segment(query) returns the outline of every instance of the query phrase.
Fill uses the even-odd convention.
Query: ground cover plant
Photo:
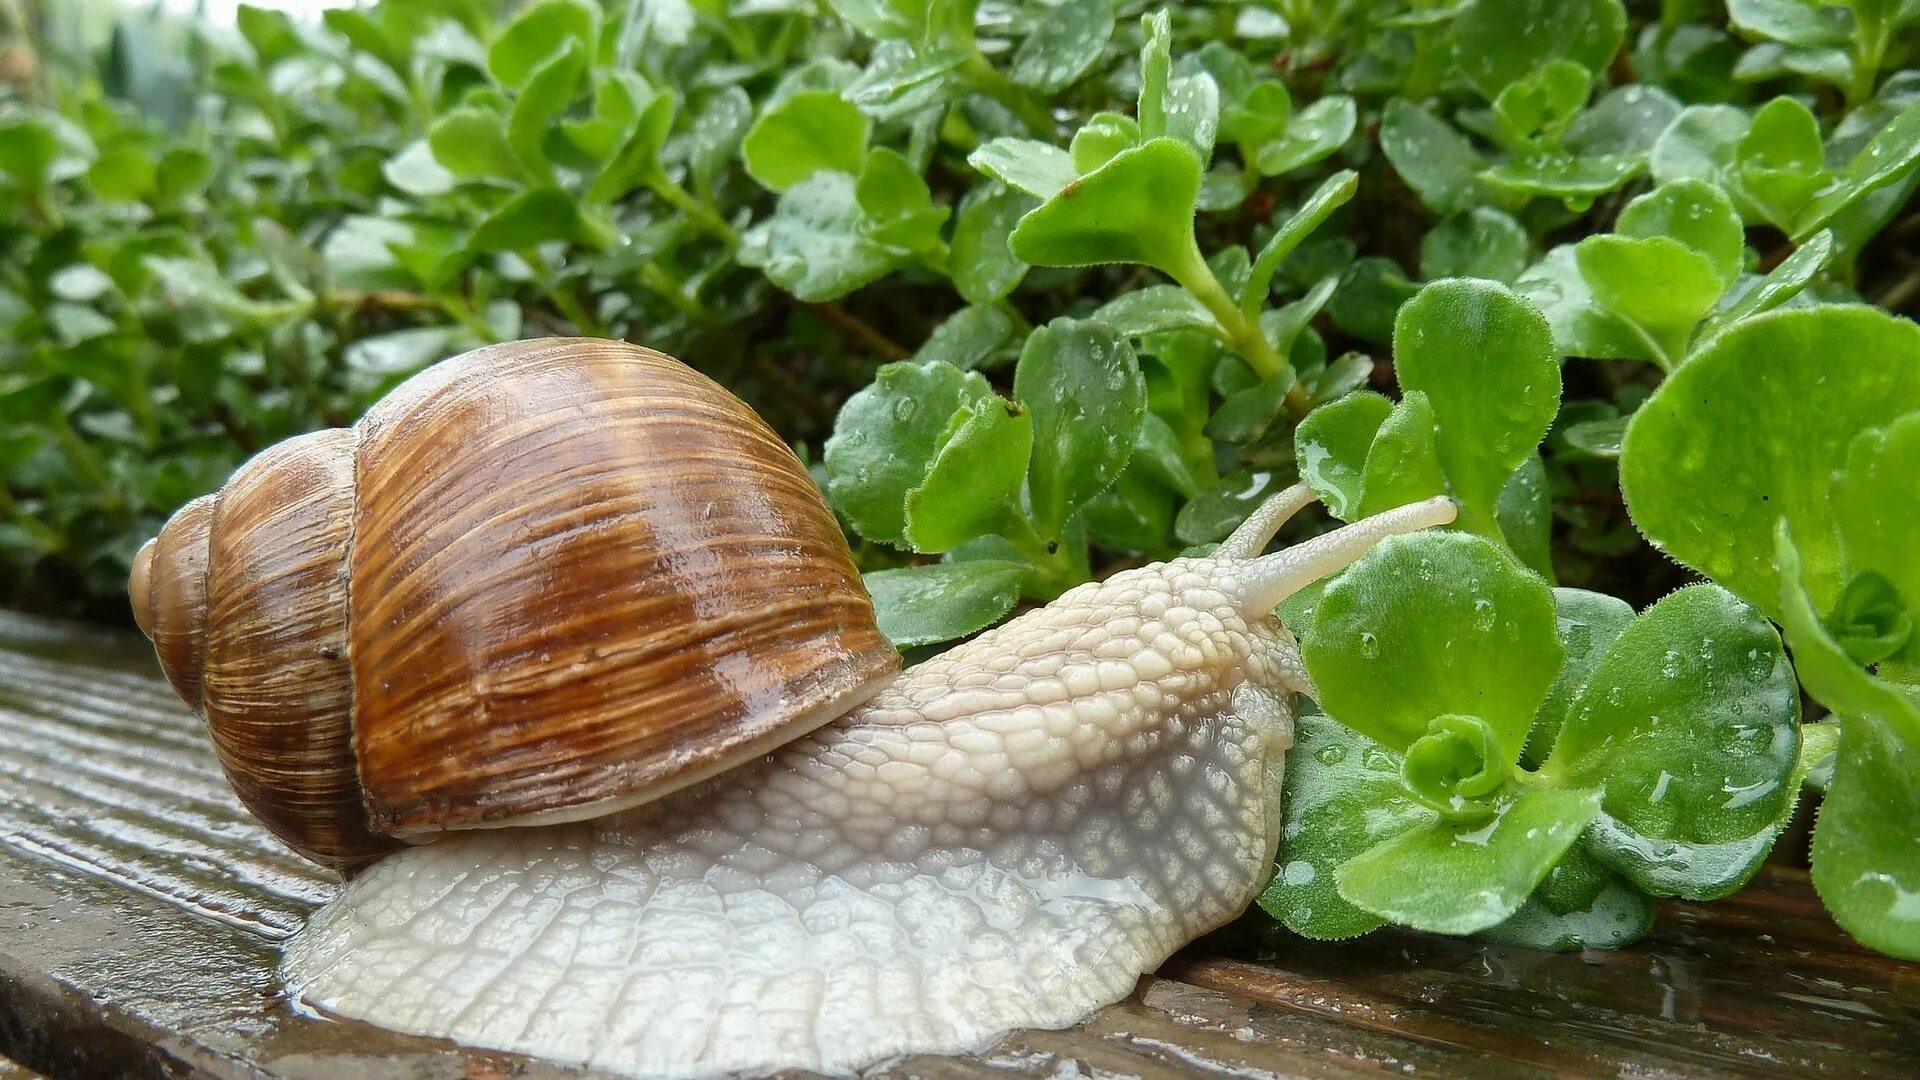
[[[1920,2],[1498,0],[1160,5],[1109,0],[657,0],[386,0],[307,23],[244,7],[234,32],[160,32],[136,12],[96,51],[63,46],[10,4],[0,94],[0,602],[117,619],[130,555],[168,513],[274,439],[351,419],[389,386],[434,360],[489,341],[552,333],[628,337],[679,355],[743,394],[802,450],[855,541],[886,633],[916,656],[1121,565],[1206,549],[1270,493],[1303,478],[1343,521],[1444,492],[1461,507],[1454,529],[1394,540],[1285,610],[1319,691],[1288,764],[1284,846],[1261,908],[1301,935],[1348,938],[1390,923],[1550,948],[1627,944],[1646,930],[1656,897],[1718,898],[1740,887],[1768,855],[1809,787],[1825,794],[1811,844],[1813,881],[1837,921],[1871,948],[1920,959],[1920,328],[1908,318],[1920,293]]]

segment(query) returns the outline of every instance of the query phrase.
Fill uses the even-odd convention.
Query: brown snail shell
[[[185,505],[137,556],[129,586],[137,622],[150,637],[176,691],[205,715],[221,760],[241,799],[285,842],[323,863],[356,867],[416,833],[590,818],[661,796],[759,755],[838,716],[875,692],[898,672],[898,654],[876,629],[870,603],[837,522],[801,462],[742,401],[674,358],[626,343],[551,338],[491,346],[443,362],[396,387],[352,428],[316,432],[266,450],[243,466],[218,493]]]

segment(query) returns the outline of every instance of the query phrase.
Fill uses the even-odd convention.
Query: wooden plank
[[[581,1072],[315,1016],[279,995],[272,976],[279,943],[338,885],[335,878],[285,852],[248,817],[229,793],[197,724],[160,681],[144,642],[122,635],[0,613],[0,1056],[0,1076],[177,1076],[233,1078],[580,1076]],[[1251,919],[1187,950],[1124,1002],[1065,1032],[1017,1031],[973,1058],[912,1058],[875,1071],[876,1077],[985,1078],[1099,1075],[1341,1078],[1388,1073],[1472,1077],[1647,1075],[1913,1076],[1920,1057],[1920,968],[1862,952],[1831,926],[1801,875],[1775,871],[1735,898],[1712,905],[1667,904],[1650,940],[1623,952],[1552,955],[1390,930],[1344,944],[1309,944]]]

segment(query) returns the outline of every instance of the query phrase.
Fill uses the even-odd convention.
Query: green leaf
[[[285,12],[241,4],[234,10],[234,25],[252,48],[261,68],[269,68],[280,61],[301,51],[303,47],[292,20]]]
[[[1080,173],[1090,172],[1103,165],[1118,153],[1140,143],[1138,123],[1132,118],[1116,112],[1101,112],[1095,114],[1075,132],[1069,146],[1074,168]]]
[[[1777,618],[1781,612],[1781,579],[1775,568],[1775,521],[1785,517],[1807,565],[1807,588],[1817,610],[1831,610],[1847,579],[1833,507],[1834,475],[1844,466],[1851,441],[1864,429],[1884,426],[1920,406],[1920,326],[1866,306],[1776,310],[1739,323],[1702,347],[1656,391],[1629,424],[1620,462],[1621,482],[1634,523],[1656,546]]]
[[[1144,139],[1156,139],[1166,134],[1166,96],[1171,74],[1171,14],[1164,9],[1141,17],[1143,44],[1140,56],[1141,85],[1137,103],[1136,113]]]
[[[744,263],[760,266],[772,281],[804,301],[826,301],[838,298],[887,274],[901,262],[902,255],[867,235],[867,216],[857,199],[855,176],[823,169],[783,193],[772,218],[744,236],[740,256]]]
[[[938,564],[868,572],[863,580],[872,598],[879,630],[899,649],[962,638],[993,624],[1013,608],[1019,597],[1021,585],[1033,570],[1029,564],[995,560],[936,563]]]
[[[977,537],[1002,531],[1020,513],[1018,504],[1034,441],[1032,419],[1017,405],[993,395],[970,402],[955,414],[920,484],[907,492],[905,502],[905,537],[914,550],[926,553],[947,551]]]
[[[157,179],[157,165],[151,153],[144,149],[130,146],[104,152],[90,164],[87,174],[89,184],[102,199],[131,201],[141,199],[151,192]]]
[[[466,246],[470,252],[523,252],[551,242],[575,243],[603,249],[610,248],[618,239],[611,225],[583,208],[573,196],[556,187],[539,187],[516,197],[489,216],[473,233]]]
[[[1288,367],[1274,375],[1226,395],[1221,405],[1208,420],[1203,429],[1206,435],[1216,440],[1234,443],[1250,443],[1260,438],[1279,417],[1284,410],[1286,396],[1296,383],[1294,372]]]
[[[1660,236],[1638,239],[1617,235],[1595,235],[1580,241],[1575,248],[1576,263],[1596,302],[1645,335],[1654,360],[1669,371],[1684,359],[1692,333],[1726,289],[1711,259],[1678,240]]]
[[[1494,927],[1515,913],[1599,811],[1599,791],[1535,789],[1503,804],[1491,819],[1474,822],[1434,822],[1379,843],[1341,866],[1337,873],[1339,894],[1354,905],[1400,924],[1437,933],[1468,934]]]
[[[1908,631],[1879,659],[1893,656],[1920,657],[1920,641],[1911,637],[1913,613],[1920,610],[1920,531],[1914,527],[1920,520],[1920,413],[1910,413],[1881,428],[1867,429],[1853,439],[1833,493],[1833,509],[1850,578],[1848,594],[1873,577],[1878,577],[1885,593],[1880,604],[1891,608],[1880,621],[1885,632],[1904,617]]]
[[[1252,163],[1260,174],[1266,176],[1282,175],[1321,160],[1334,153],[1352,137],[1358,118],[1357,106],[1352,98],[1344,95],[1335,95],[1320,99],[1292,114],[1283,137],[1269,142],[1259,148]]]
[[[1505,763],[1516,759],[1529,726],[1561,663],[1553,598],[1546,584],[1489,541],[1464,533],[1427,533],[1387,539],[1333,581],[1322,596],[1301,653],[1327,713],[1392,750],[1402,751],[1427,732],[1429,720],[1447,714],[1477,716],[1494,727]]]
[[[1015,342],[1015,329],[1011,318],[996,306],[969,306],[954,313],[933,330],[912,359],[917,363],[940,361],[964,370],[991,366],[1003,358],[1010,359],[1009,346]]]
[[[1411,389],[1379,428],[1365,458],[1359,515],[1364,517],[1446,492],[1446,483],[1438,456],[1434,413],[1428,397],[1421,391]]]
[[[1341,170],[1328,178],[1274,231],[1252,263],[1241,298],[1242,312],[1250,317],[1259,313],[1269,299],[1273,276],[1283,261],[1338,208],[1351,200],[1358,187],[1358,175],[1350,170]]]
[[[487,67],[496,80],[511,88],[521,88],[549,57],[573,40],[590,56],[598,36],[599,10],[585,0],[539,0],[522,9],[493,42],[487,54]]]
[[[17,112],[0,118],[0,170],[29,192],[42,191],[48,182],[49,172],[59,154],[59,145],[53,132],[44,122],[29,114]]]
[[[1287,757],[1282,799],[1282,837],[1275,874],[1258,898],[1259,905],[1299,935],[1324,940],[1351,938],[1378,928],[1385,920],[1342,899],[1336,887],[1336,872],[1352,857],[1385,840],[1433,820],[1434,814],[1409,798],[1401,784],[1399,758],[1363,736],[1321,715],[1308,713],[1295,720],[1295,742]]]
[[[1487,166],[1484,158],[1466,136],[1419,105],[1398,96],[1387,103],[1380,126],[1380,148],[1398,173],[1429,208],[1439,214],[1456,214],[1470,209],[1481,201],[1479,175]]]
[[[438,163],[459,179],[518,180],[523,174],[520,161],[507,137],[507,122],[498,114],[484,107],[466,106],[448,111],[435,122],[428,135],[428,143]]]
[[[1399,310],[1394,331],[1395,368],[1404,389],[1424,391],[1432,403],[1437,429],[1436,447],[1447,478],[1461,504],[1463,524],[1487,535],[1499,536],[1495,509],[1498,496],[1515,470],[1540,443],[1558,410],[1560,391],[1559,365],[1547,320],[1514,293],[1495,283],[1462,278],[1431,283]]]
[[[1722,895],[1743,883],[1751,866],[1732,864],[1692,850],[1736,843],[1772,830],[1791,810],[1798,790],[1793,775],[1798,758],[1798,689],[1777,633],[1761,614],[1714,584],[1682,588],[1651,607],[1615,638],[1572,702],[1542,776],[1559,786],[1604,787],[1606,828],[1597,833],[1593,849],[1600,858],[1650,893],[1705,898]]]
[[[1631,605],[1615,597],[1582,589],[1555,588],[1554,593],[1556,608],[1557,632],[1564,649],[1564,662],[1536,716],[1527,743],[1524,759],[1537,764],[1548,759],[1575,695],[1583,688],[1610,645],[1635,618]]]
[[[1920,747],[1900,739],[1884,724],[1863,716],[1843,717],[1840,753],[1814,830],[1811,879],[1834,920],[1867,947],[1908,960],[1920,960],[1920,864],[1913,822],[1920,821]]]
[[[1526,269],[1530,241],[1526,229],[1508,213],[1492,207],[1477,207],[1447,219],[1428,232],[1421,245],[1421,274],[1428,279],[1451,277],[1476,277],[1511,283]]]
[[[1564,355],[1602,359],[1652,359],[1653,351],[1642,332],[1599,304],[1578,267],[1575,245],[1569,244],[1554,248],[1542,260],[1525,270],[1513,284],[1514,289],[1544,314],[1550,324],[1556,350]]]
[[[1506,86],[1493,102],[1493,113],[1507,145],[1519,147],[1556,146],[1569,125],[1585,104],[1590,93],[1594,75],[1586,68],[1568,60],[1552,60],[1522,79]]]
[[[1851,35],[1850,21],[1842,8],[1805,0],[1727,0],[1727,16],[1732,25],[1753,35],[1802,47],[1846,45]]]
[[[1152,285],[1123,293],[1097,310],[1092,317],[1125,336],[1133,337],[1179,329],[1199,329],[1217,333],[1217,323],[1203,305],[1188,291],[1176,285]]]
[[[1809,201],[1794,219],[1791,235],[1796,242],[1803,241],[1844,211],[1875,191],[1901,180],[1920,166],[1920,101],[1914,101],[1889,122],[1850,159],[1834,185]]]
[[[1508,547],[1523,563],[1551,583],[1555,581],[1551,550],[1553,517],[1550,486],[1543,458],[1538,453],[1528,456],[1509,478],[1496,501],[1495,516]]]
[[[1706,258],[1723,284],[1730,283],[1739,275],[1745,243],[1744,228],[1732,203],[1717,185],[1694,179],[1682,179],[1668,183],[1631,201],[1622,211],[1615,225],[1615,234],[1636,239],[1672,238]]]
[[[748,173],[764,187],[784,193],[823,169],[853,175],[860,173],[866,154],[871,122],[851,103],[832,91],[807,91],[790,96],[764,112],[747,133],[741,145],[742,160]]]
[[[1000,137],[984,143],[969,155],[968,162],[975,169],[1039,199],[1051,199],[1076,180],[1079,174],[1073,157],[1068,151],[1049,144],[1026,138]]]
[[[1012,254],[1007,239],[1018,219],[1037,205],[1033,198],[1020,191],[993,182],[972,189],[961,202],[953,230],[949,266],[956,290],[971,304],[991,304],[1007,296],[1025,276],[1028,266]]]
[[[587,200],[597,206],[608,206],[638,186],[665,173],[660,158],[678,106],[677,96],[670,91],[662,91],[649,98],[635,118],[625,141],[596,178],[587,193]]]
[[[1563,154],[1548,154],[1508,162],[1482,172],[1478,178],[1490,186],[1515,195],[1559,198],[1571,208],[1583,208],[1600,196],[1618,189],[1639,174],[1643,167],[1642,161],[1636,157],[1621,155],[1572,156]]]
[[[1020,221],[1011,234],[1009,246],[1015,256],[1033,265],[1074,267],[1113,263],[1138,263],[1164,270],[1186,266],[1194,257],[1193,220],[1202,163],[1190,146],[1174,138],[1160,137],[1114,156],[1106,165],[1068,185]]]
[[[1624,39],[1626,17],[1619,0],[1467,0],[1454,20],[1454,64],[1485,99],[1492,101],[1506,88],[1553,60],[1568,60],[1592,72],[1604,71]]]
[[[1581,112],[1567,128],[1561,140],[1561,148],[1578,156],[1620,156],[1642,159],[1649,155],[1661,135],[1681,112],[1681,103],[1658,86],[1643,83],[1616,87],[1606,92],[1590,107]]]
[[[1778,96],[1756,113],[1751,126],[1736,147],[1736,166],[1741,188],[1766,221],[1789,230],[1799,210],[1829,181],[1818,121],[1808,108],[1791,98]]]
[[[1243,154],[1250,161],[1258,148],[1285,136],[1292,110],[1291,99],[1284,84],[1276,80],[1264,79],[1251,85],[1243,96],[1225,106],[1221,118],[1220,133],[1229,140],[1241,146]],[[1232,57],[1239,58],[1240,54],[1229,52]]]
[[[1042,94],[1056,94],[1080,79],[1103,55],[1114,30],[1114,19],[1111,0],[1063,0],[1048,11],[1014,54],[1010,73],[1014,81]]]
[[[558,120],[572,104],[586,67],[585,47],[577,42],[569,41],[531,73],[522,92],[516,98],[507,124],[507,142],[527,172],[541,182],[552,183],[554,177],[544,147]]]
[[[1649,157],[1649,168],[1656,182],[1663,184],[1686,178],[1704,180],[1732,188],[1739,143],[1748,130],[1751,122],[1746,112],[1732,105],[1692,105],[1685,108],[1657,140]]]
[[[730,85],[709,98],[694,115],[690,128],[686,133],[688,162],[696,190],[710,191],[726,166],[739,156],[741,144],[753,121],[752,101],[740,87]]]
[[[1364,466],[1375,436],[1394,410],[1394,404],[1380,394],[1362,390],[1312,410],[1295,428],[1295,454],[1302,480],[1308,483],[1333,516],[1347,522],[1359,519],[1363,490]]]
[[[1871,717],[1889,722],[1907,742],[1920,746],[1920,703],[1888,682],[1865,671],[1829,633],[1803,584],[1803,564],[1788,521],[1782,518],[1776,530],[1776,561],[1781,581],[1780,620],[1787,642],[1792,650],[1800,684],[1810,696],[1840,715]]]
[[[931,253],[940,246],[940,228],[949,214],[948,208],[933,203],[930,189],[921,174],[896,151],[881,146],[870,151],[856,182],[855,196],[865,220],[863,228],[866,235],[879,244],[909,252]]]
[[[1640,939],[1652,927],[1656,910],[1650,896],[1617,876],[1610,877],[1584,908],[1558,914],[1534,895],[1505,921],[1476,935],[1480,940],[1496,944],[1563,952],[1591,949],[1619,949]]]
[[[881,366],[872,383],[851,397],[841,409],[824,450],[828,494],[836,509],[868,540],[903,545],[905,537],[905,502],[908,491],[921,486],[954,418],[995,396],[983,376],[940,363],[901,363]]]
[[[1762,279],[1752,281],[1744,288],[1723,297],[1723,306],[1711,316],[1696,334],[1697,341],[1702,342],[1752,316],[1779,306],[1802,292],[1827,265],[1833,256],[1835,247],[1832,232],[1823,231],[1813,235]]]
[[[1059,539],[1068,516],[1112,484],[1126,465],[1139,434],[1147,404],[1146,385],[1131,345],[1103,323],[1058,319],[1030,334],[1015,373],[1014,394],[1031,416],[1034,453],[1029,476],[1033,520],[1046,539]]]

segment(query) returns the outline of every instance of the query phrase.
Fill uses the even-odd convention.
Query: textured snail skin
[[[843,1074],[897,1054],[975,1050],[1012,1027],[1063,1027],[1119,997],[1181,945],[1241,913],[1272,870],[1292,694],[1309,689],[1292,636],[1268,613],[1283,594],[1355,557],[1383,535],[1452,518],[1444,500],[1377,518],[1261,560],[1217,556],[1155,564],[1084,586],[907,672],[861,709],[756,763],[660,803],[588,823],[455,837],[388,857],[358,879],[292,942],[282,969],[289,987],[322,1009],[408,1031],[643,1076],[684,1077],[796,1067]],[[1263,564],[1299,553],[1277,587]]]

